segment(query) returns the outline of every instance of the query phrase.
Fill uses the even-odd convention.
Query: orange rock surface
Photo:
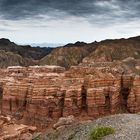
[[[38,126],[36,127],[44,128],[48,127],[52,122],[57,121],[61,117],[66,117],[72,115],[78,118],[96,118],[100,116],[111,114],[125,112],[129,112],[134,113],[140,111],[140,69],[139,60],[134,60],[130,64],[129,60],[123,60],[125,61],[106,62],[82,63],[78,66],[72,66],[69,70],[65,70],[65,68],[58,66],[43,66],[21,67],[10,67],[6,69],[0,69],[0,108],[1,114],[6,114],[14,116],[15,118],[23,123]]]
[[[26,125],[20,124],[20,125],[15,123],[10,117],[8,117],[0,116],[0,140],[31,140],[33,135],[31,134],[36,131],[36,127],[30,127]]]

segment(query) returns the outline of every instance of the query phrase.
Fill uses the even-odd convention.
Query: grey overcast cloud
[[[0,38],[8,38],[13,41],[23,44],[40,43],[48,42],[49,43],[66,43],[80,41],[90,42],[97,41],[109,38],[126,38],[134,36],[140,35],[140,0],[0,0]]]

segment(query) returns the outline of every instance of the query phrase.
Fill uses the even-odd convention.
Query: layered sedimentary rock
[[[20,121],[26,124],[26,123],[37,126],[41,128],[45,128],[53,122],[57,121],[60,117],[64,117],[68,116],[73,115],[78,118],[96,118],[103,115],[118,113],[123,112],[140,112],[140,71],[139,67],[140,61],[131,58],[123,61],[107,62],[81,63],[79,66],[74,66],[66,71],[65,68],[57,66],[48,66],[16,67],[10,67],[6,69],[1,70],[0,93],[0,106],[2,114],[8,114],[13,116]]]

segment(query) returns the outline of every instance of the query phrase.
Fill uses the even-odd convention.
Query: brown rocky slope
[[[37,47],[25,46],[18,45],[14,43],[7,39],[0,39],[0,49],[1,53],[0,64],[1,67],[5,67],[15,65],[23,66],[36,65],[34,64],[41,65],[56,65],[61,66],[66,68],[70,68],[70,66],[77,65],[81,63],[91,63],[97,61],[107,61],[111,62],[115,60],[122,60],[128,57],[132,57],[136,59],[140,59],[140,37],[138,36],[139,37],[135,37],[127,39],[106,40],[99,42],[95,42],[87,44],[88,43],[81,42],[77,42],[74,44],[68,44],[64,46],[53,49],[51,48],[41,48]],[[15,60],[10,54],[9,56],[9,52],[17,58]],[[13,61],[9,61],[9,57],[11,57]],[[4,59],[4,63],[2,63],[3,61]]]
[[[14,43],[7,39],[2,38],[1,40],[0,38],[0,67],[3,68],[7,67],[8,66],[27,66],[37,64],[37,60],[41,59],[43,57],[49,53],[51,52],[52,48],[44,48],[34,47],[28,46],[30,45],[24,46],[18,45]]]
[[[48,55],[41,59],[39,64],[42,65],[46,65],[44,64],[51,65],[57,65],[68,68],[73,65],[77,65],[82,62],[87,63],[91,63],[97,61],[101,61],[99,62],[105,61],[103,62],[107,61],[111,62],[115,60],[122,60],[128,57],[132,57],[136,59],[140,59],[140,36],[136,37],[135,37],[127,39],[106,40],[99,42],[95,42],[87,44],[82,42],[78,42],[74,44],[69,44],[63,47],[60,47],[55,49]]]
[[[11,118],[7,116],[0,116],[0,140],[32,140],[33,136],[33,133],[36,131],[36,127],[29,126],[21,124],[17,124],[14,119]]]
[[[107,40],[100,42],[98,48],[93,52],[91,52],[91,54],[85,58],[84,58],[83,62],[89,61],[92,62],[96,62],[98,61],[103,62],[107,61],[111,62],[115,60],[121,60],[125,59],[129,57],[132,57],[136,59],[140,59],[140,37],[136,37],[134,38],[125,39],[111,40]]]
[[[71,61],[68,66],[71,68],[66,70],[64,67],[58,66],[33,66],[23,67],[17,66],[9,67],[5,69],[0,69],[0,110],[1,114],[5,115],[9,115],[15,118],[19,123],[28,124],[36,126],[40,129],[45,129],[52,126],[57,122],[59,118],[64,117],[73,116],[78,120],[90,120],[95,119],[102,116],[113,114],[122,113],[135,113],[140,112],[140,70],[139,47],[139,37],[126,40],[122,39],[123,45],[119,45],[115,46],[116,42],[118,41],[118,45],[121,40],[110,41],[115,42],[114,45],[109,45],[108,41],[104,41],[99,43],[94,42],[92,45],[87,47],[87,44],[83,43],[77,44],[72,47],[67,47],[54,49],[60,51],[62,55],[65,48],[67,51],[63,57],[69,52],[68,50],[71,49],[71,53],[73,56],[69,58],[72,59],[72,58],[77,59],[73,54],[72,51],[76,52],[80,49],[81,52],[87,52],[88,56],[84,59],[80,58],[80,64],[76,66],[71,66]],[[105,55],[107,51],[98,51],[97,51],[108,43],[109,50],[109,54]],[[124,42],[128,42],[126,44],[130,45],[129,47],[125,47]],[[96,59],[99,54],[101,54],[99,58]],[[117,49],[120,47],[121,51]],[[82,53],[78,53],[78,57],[79,55]],[[83,48],[83,44],[85,45]]]
[[[70,68],[70,66],[77,65],[82,62],[83,58],[89,55],[90,53],[91,52],[95,50],[97,46],[97,44],[95,43],[88,44],[81,42],[77,42],[74,44],[68,44],[62,47],[59,47],[55,49],[48,55],[41,59],[39,63],[41,65],[56,65],[61,66],[66,68]]]
[[[115,129],[115,133],[110,135],[108,135],[102,138],[102,140],[139,140],[140,138],[140,132],[139,134],[140,126],[140,115],[136,114],[117,114],[119,115],[114,115],[101,118],[98,119],[94,121],[90,121],[73,124],[72,125],[68,127],[66,126],[57,131],[45,132],[47,133],[41,136],[40,137],[41,140],[91,140],[90,138],[90,134],[93,128],[94,128],[97,126],[109,126]]]

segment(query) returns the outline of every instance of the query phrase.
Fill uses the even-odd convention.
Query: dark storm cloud
[[[24,18],[40,14],[46,14],[50,15],[50,13],[52,13],[56,11],[59,12],[63,12],[68,14],[73,15],[81,16],[89,14],[93,12],[97,13],[95,12],[99,11],[94,7],[91,6],[91,1],[92,3],[95,1],[80,0],[82,1],[76,0],[1,0],[0,7],[1,5],[0,9],[2,16],[6,17],[4,18],[15,19]]]
[[[70,16],[82,17],[87,18],[90,22],[111,21],[115,20],[116,21],[129,19],[128,20],[140,18],[140,0],[0,0],[0,16],[4,19],[16,20],[21,19],[31,18],[35,16],[36,17],[40,15],[46,15],[53,18],[62,18]]]

